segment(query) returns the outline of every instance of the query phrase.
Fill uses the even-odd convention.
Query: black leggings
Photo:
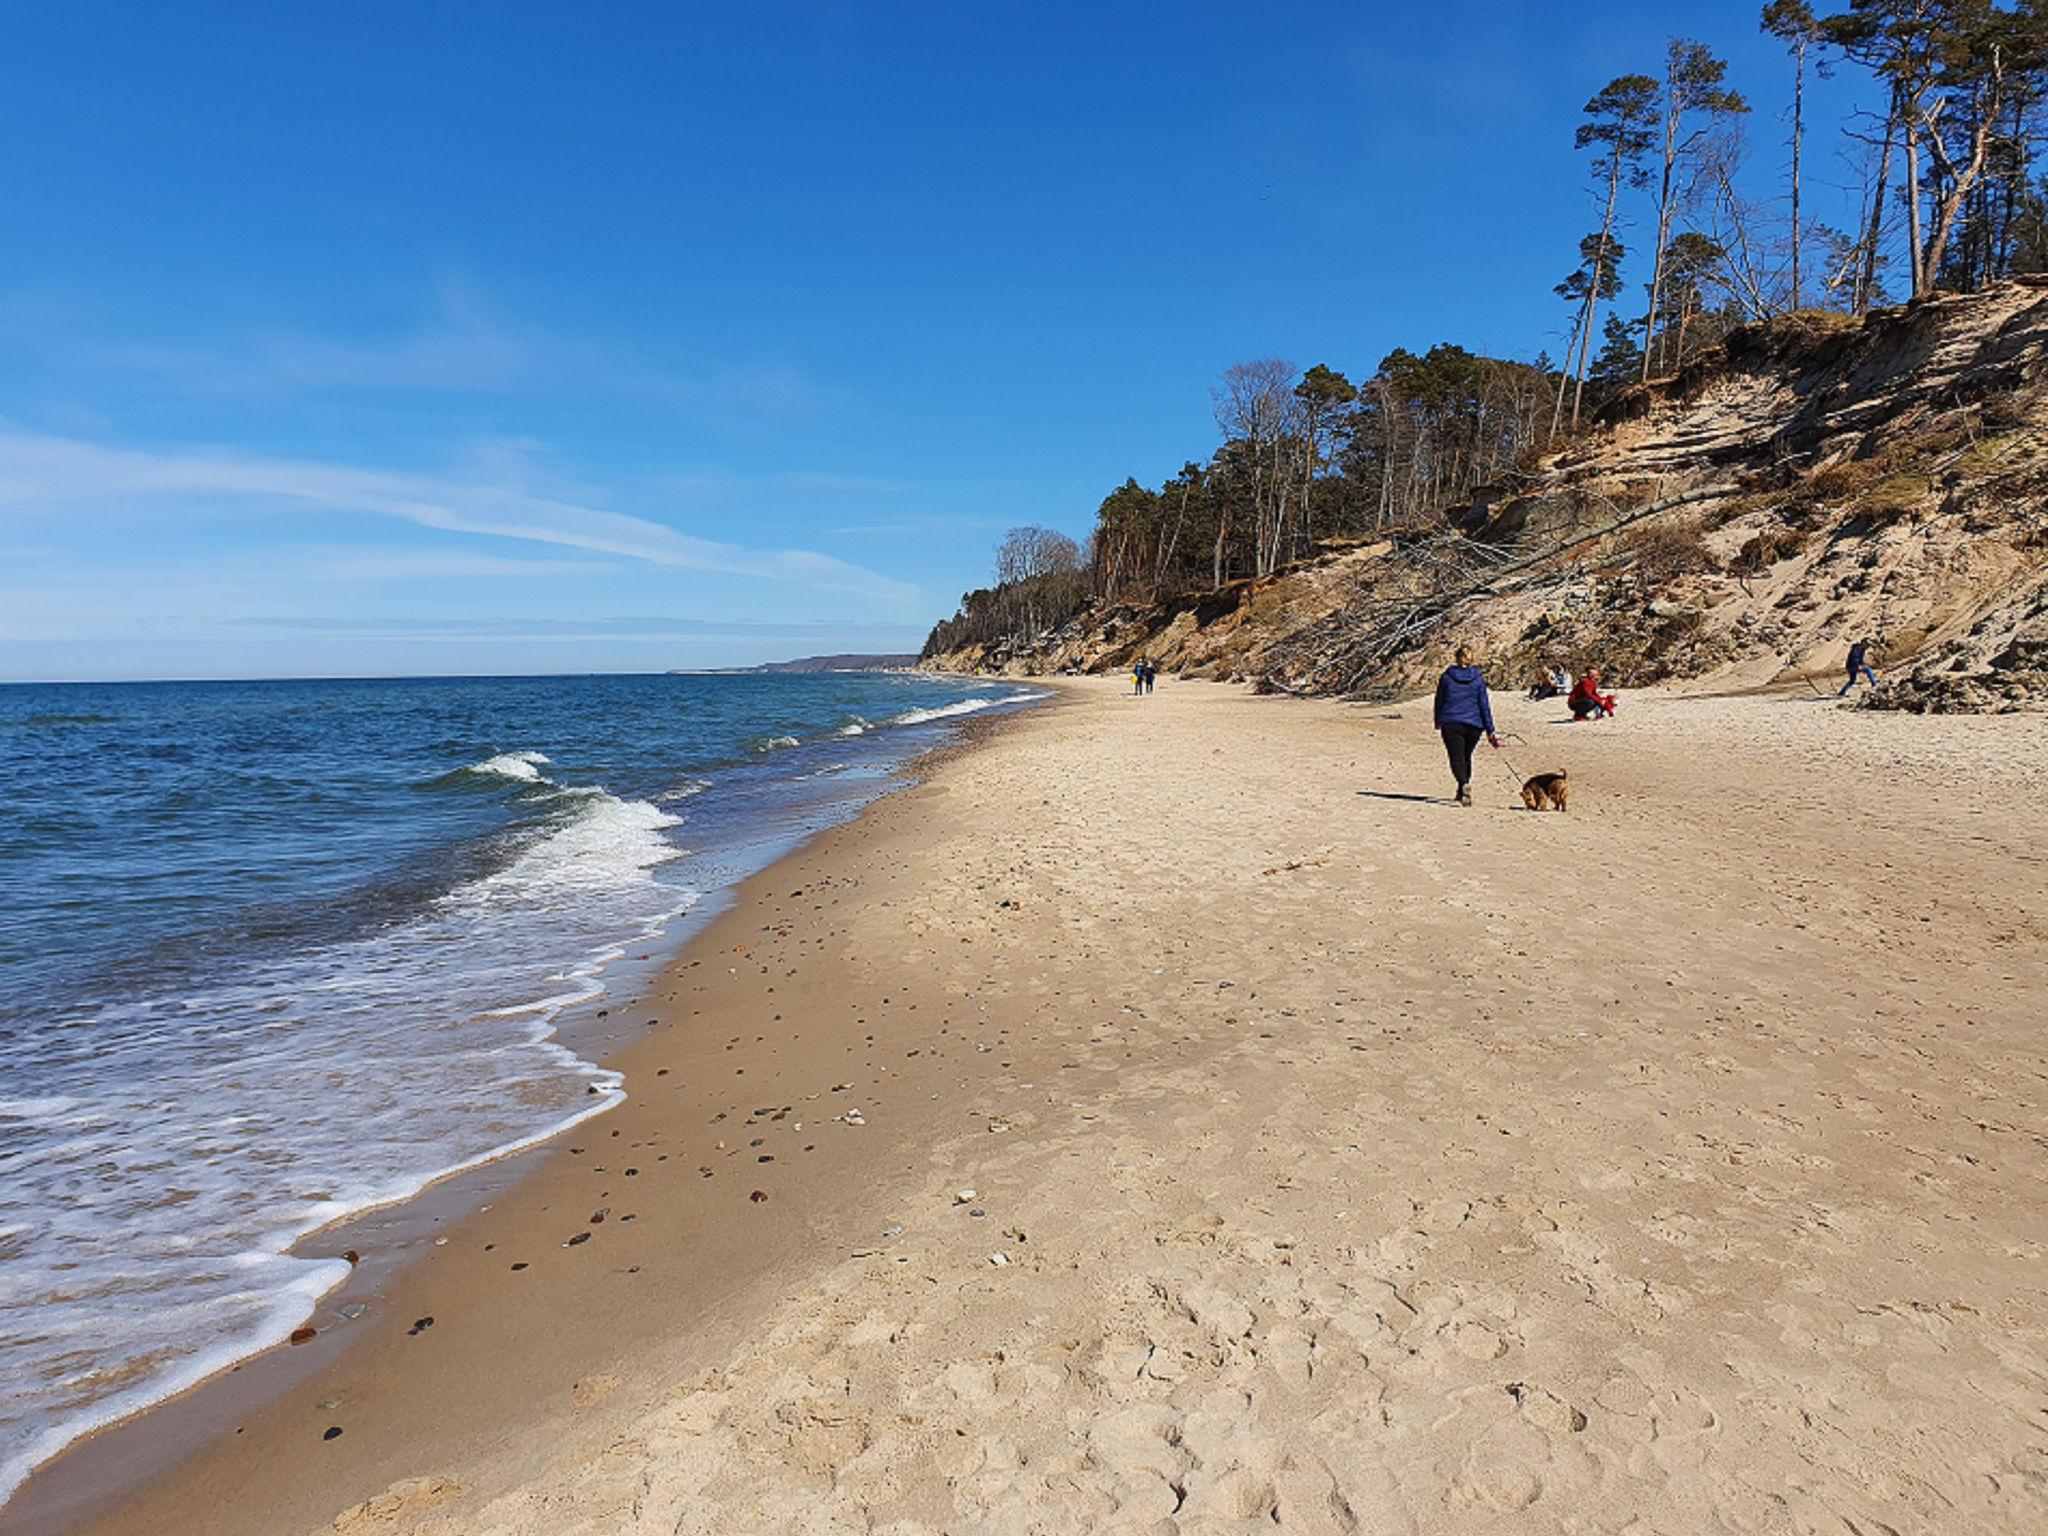
[[[1455,781],[1461,787],[1467,785],[1471,778],[1473,753],[1483,733],[1481,727],[1465,724],[1449,724],[1440,728]]]

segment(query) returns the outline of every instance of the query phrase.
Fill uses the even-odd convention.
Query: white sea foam
[[[497,870],[449,891],[410,920],[353,940],[264,962],[202,991],[103,1008],[95,1021],[111,1044],[75,1093],[28,1092],[0,1099],[0,1356],[10,1387],[0,1406],[0,1502],[38,1464],[82,1434],[180,1391],[301,1326],[348,1266],[290,1256],[294,1241],[336,1220],[409,1197],[436,1179],[529,1145],[620,1101],[620,1079],[552,1038],[560,1010],[603,992],[602,968],[691,906],[698,894],[657,875],[679,851],[665,834],[678,820],[654,805],[597,792],[573,800]],[[108,1395],[110,1378],[132,1383]]]
[[[956,717],[1007,704],[1039,699],[1047,696],[1041,692],[1018,690],[998,697],[965,699],[945,705],[908,710],[892,717],[890,723],[898,725],[922,724],[941,719]]]
[[[538,769],[550,765],[550,758],[538,752],[523,751],[497,755],[470,766],[467,771],[472,773],[506,778],[526,782],[537,782],[543,777]]]
[[[839,728],[837,734],[846,737],[858,736],[870,729],[870,722],[857,716],[853,721]]]
[[[340,1218],[409,1197],[430,1181],[535,1142],[620,1100],[620,1080],[553,1038],[559,1015],[605,991],[605,966],[649,941],[698,897],[661,868],[678,855],[670,806],[709,787],[693,779],[646,803],[548,779],[545,754],[514,750],[476,762],[466,772],[555,791],[519,802],[548,816],[486,872],[380,929],[251,960],[204,986],[101,1003],[29,1040],[0,1099],[0,1413],[0,1502],[40,1462],[82,1434],[190,1386],[313,1319],[324,1330],[348,1325],[319,1305],[346,1267],[292,1256],[295,1240]],[[840,734],[938,721],[1037,696],[987,689],[964,701],[870,720],[841,714]],[[763,751],[798,745],[787,734],[763,743]],[[91,1041],[90,1071],[77,1052]]]

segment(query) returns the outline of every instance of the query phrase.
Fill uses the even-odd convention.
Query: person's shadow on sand
[[[1454,802],[1445,797],[1441,797],[1409,793],[1366,791],[1361,790],[1356,792],[1361,797],[1377,798],[1385,800],[1410,802],[1426,804],[1449,804]]]

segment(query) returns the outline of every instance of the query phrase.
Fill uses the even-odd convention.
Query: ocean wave
[[[24,728],[52,728],[70,726],[111,724],[119,722],[119,716],[95,713],[66,714],[60,713],[40,713],[27,716],[15,723]]]
[[[133,965],[116,984],[69,985],[43,1008],[53,1026],[0,1041],[0,1271],[0,1495],[77,1436],[185,1389],[312,1321],[325,1333],[344,1326],[330,1293],[346,1269],[292,1252],[303,1235],[547,1136],[620,1101],[618,1076],[575,1053],[554,1031],[620,983],[610,967],[646,950],[701,894],[675,865],[685,801],[710,785],[682,775],[697,764],[750,758],[692,818],[713,850],[705,874],[724,879],[730,828],[828,824],[885,787],[875,765],[900,761],[942,720],[1032,696],[993,684],[970,695],[913,678],[850,681],[797,707],[768,691],[738,714],[678,711],[666,693],[622,714],[613,680],[542,693],[517,717],[489,690],[448,685],[454,701],[442,714],[363,708],[350,688],[293,708],[338,713],[326,756],[263,758],[270,741],[225,708],[213,756],[156,776],[158,812],[190,821],[216,801],[178,798],[250,774],[280,834],[273,844],[248,837],[232,859],[267,871],[260,899],[308,909],[306,923],[155,968]],[[373,902],[337,905],[323,884],[292,885],[298,867],[388,831],[376,857],[334,867],[362,873]],[[139,755],[188,750],[190,721],[139,707],[122,715]],[[470,752],[547,739],[570,762],[603,760],[624,798],[534,751]],[[293,796],[300,777],[351,802],[310,818]],[[25,760],[68,738],[14,732],[14,751]],[[590,706],[555,714],[560,697]]]
[[[550,759],[540,752],[523,751],[497,755],[469,766],[462,771],[470,774],[500,777],[525,782],[537,782],[543,779],[539,769],[550,764]]]
[[[680,824],[679,819],[647,801],[624,800],[597,789],[580,797],[582,807],[572,819],[535,842],[506,866],[444,894],[436,904],[450,910],[483,903],[508,902],[527,908],[545,907],[555,901],[580,894],[594,884],[607,886],[622,876],[644,871],[679,856],[680,850],[659,835],[662,829]]]
[[[1018,703],[1045,697],[1044,693],[1027,690],[1019,690],[998,697],[965,699],[946,705],[908,710],[892,717],[889,723],[896,725],[922,724],[941,719],[956,717],[1011,703]]]
[[[195,1385],[318,1316],[320,1299],[349,1273],[345,1262],[295,1258],[292,1245],[320,1228],[411,1197],[435,1181],[529,1146],[621,1101],[621,1079],[553,1038],[561,1011],[604,993],[605,966],[660,934],[700,893],[656,875],[682,852],[666,834],[680,819],[652,804],[591,788],[520,835],[497,868],[444,892],[411,917],[366,935],[257,963],[210,987],[104,1007],[97,1020],[112,1041],[89,1082],[67,1073],[1,1099],[0,1230],[12,1232],[7,1280],[0,1288],[0,1337],[33,1335],[38,1360],[94,1359],[96,1380],[129,1383],[100,1398],[62,1371],[25,1376],[15,1403],[0,1406],[0,1502],[40,1463],[82,1435]],[[95,1198],[73,1204],[48,1192],[89,1183]]]

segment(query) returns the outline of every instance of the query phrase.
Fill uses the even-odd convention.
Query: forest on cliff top
[[[1488,502],[1532,486],[1650,392],[1712,360],[1735,333],[1792,321],[1804,336],[1852,326],[1888,306],[1983,290],[2014,276],[2048,271],[2048,181],[2036,171],[2048,114],[2048,12],[2042,0],[1854,0],[1831,14],[1799,0],[1770,0],[1758,24],[1785,46],[1785,69],[1778,81],[1736,82],[1709,42],[1673,36],[1661,62],[1602,84],[1588,99],[1574,137],[1586,170],[1588,228],[1556,286],[1563,349],[1523,359],[1483,356],[1451,341],[1390,351],[1367,375],[1268,356],[1231,364],[1211,390],[1220,441],[1153,487],[1131,477],[1104,496],[1085,541],[1040,526],[1012,529],[998,548],[994,583],[963,596],[959,612],[933,629],[926,656],[1045,635],[1093,603],[1150,602],[1263,578],[1354,541],[1478,530]],[[1854,220],[1841,229],[1812,218],[1809,184],[1821,159],[1858,176]],[[1854,71],[1864,102],[1840,121],[1809,121],[1807,87],[1818,71]],[[1767,98],[1788,124],[1784,164],[1757,177],[1752,125]]]

